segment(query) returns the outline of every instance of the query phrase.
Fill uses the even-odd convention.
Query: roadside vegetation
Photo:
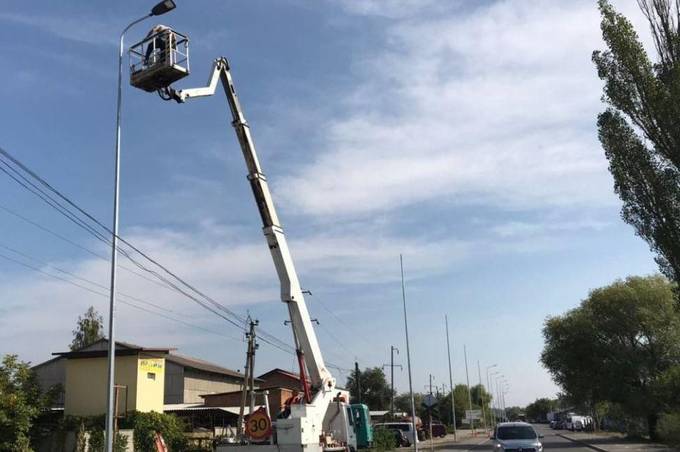
[[[578,307],[562,315],[548,318],[543,331],[546,344],[540,359],[563,391],[564,399],[586,410],[602,423],[606,418],[614,418],[619,428],[634,436],[646,434],[650,439],[678,443],[680,436],[680,278],[680,121],[680,3],[667,0],[639,0],[638,4],[649,22],[655,54],[652,60],[630,21],[616,10],[608,0],[600,0],[601,28],[606,49],[594,51],[592,58],[599,77],[604,83],[603,98],[606,108],[597,118],[598,134],[614,180],[614,188],[622,202],[621,217],[650,245],[663,276],[631,277],[591,291]]]

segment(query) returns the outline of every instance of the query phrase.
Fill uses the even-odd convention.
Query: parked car
[[[403,431],[397,428],[389,428],[391,429],[387,429],[394,434],[395,439],[396,443],[396,447],[410,447],[411,445],[407,437]]]
[[[414,433],[413,428],[413,424],[410,422],[388,422],[384,423],[376,424],[375,423],[374,428],[378,428],[397,429],[401,431],[406,437],[408,441],[409,445],[411,445],[418,441],[418,435]]]
[[[584,430],[585,422],[585,417],[578,415],[570,415],[566,417],[565,425],[565,429],[573,431],[580,431]]]
[[[516,451],[521,450],[524,452],[543,452],[543,446],[540,440],[543,437],[537,433],[532,425],[525,422],[506,422],[497,425],[491,437],[493,440],[493,448],[494,452]]]
[[[437,422],[433,421],[431,425],[432,435],[434,438],[438,437],[442,438],[446,436],[447,432],[446,426],[439,422]],[[429,428],[427,428],[428,433],[429,432]]]

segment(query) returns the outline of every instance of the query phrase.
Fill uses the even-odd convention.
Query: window
[[[147,379],[154,380],[156,379],[156,374],[152,372],[147,372]]]
[[[498,439],[505,440],[528,439],[533,439],[537,438],[536,433],[532,427],[528,426],[501,426],[503,427],[498,427],[498,431],[497,435]]]

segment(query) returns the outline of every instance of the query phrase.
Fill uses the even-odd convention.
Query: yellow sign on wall
[[[163,372],[164,368],[164,359],[139,359],[139,367],[140,371],[158,373]]]

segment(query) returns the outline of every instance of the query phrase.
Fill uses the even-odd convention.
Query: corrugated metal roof
[[[186,367],[208,372],[231,376],[236,378],[243,379],[243,374],[237,371],[222,367],[210,362],[195,358],[182,355],[175,353],[170,353],[165,356],[166,361],[172,362],[179,365]]]
[[[227,412],[232,414],[239,415],[240,413],[240,407],[213,407],[207,406],[200,404],[168,404],[163,407],[164,412],[191,411],[197,411],[218,410]],[[244,406],[244,414],[247,415],[250,411],[248,406]],[[263,405],[255,405],[255,410],[265,406]]]

